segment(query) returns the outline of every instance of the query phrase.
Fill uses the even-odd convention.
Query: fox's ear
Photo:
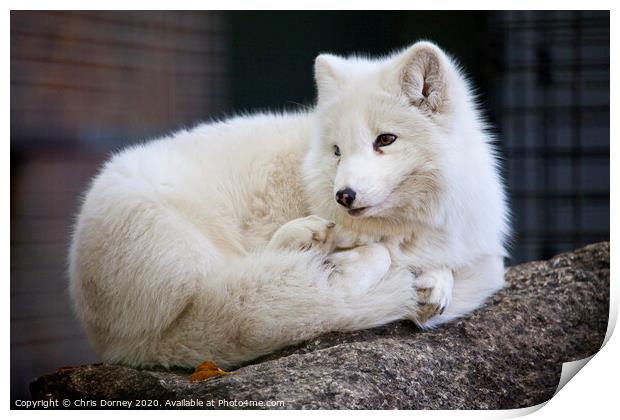
[[[425,111],[432,113],[439,113],[445,110],[449,102],[448,91],[448,83],[450,62],[444,52],[437,46],[429,42],[418,42],[406,50],[397,57],[400,83],[401,88],[410,99],[413,105]]]
[[[343,59],[334,55],[328,54],[320,54],[315,60],[314,71],[319,101],[332,95],[340,89],[343,81],[340,69]]]

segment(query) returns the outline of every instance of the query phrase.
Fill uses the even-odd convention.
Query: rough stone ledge
[[[298,346],[290,347],[237,370],[236,374],[192,384],[186,371],[144,370],[104,364],[62,368],[56,372],[38,378],[29,385],[33,399],[132,400],[156,400],[161,409],[169,401],[180,402],[199,401],[220,409],[233,407],[221,405],[220,401],[284,401],[283,408],[362,409],[398,408],[405,409],[503,409],[533,406],[551,398],[557,386],[563,362],[581,359],[597,352],[602,344],[607,326],[609,306],[609,241],[559,255],[547,261],[527,263],[507,269],[508,287],[492,298],[485,305],[470,316],[432,331],[422,332],[410,323],[402,322],[355,333],[330,333]]]

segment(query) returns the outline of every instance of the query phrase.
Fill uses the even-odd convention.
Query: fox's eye
[[[338,145],[334,145],[334,154],[337,156],[341,156],[341,153]]]
[[[383,147],[390,145],[397,139],[397,136],[392,134],[384,133],[386,134],[380,134],[376,139],[374,143],[374,147],[376,148]]]

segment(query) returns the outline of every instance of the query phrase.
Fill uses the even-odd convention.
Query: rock
[[[151,405],[184,407],[245,408],[247,404],[283,401],[281,408],[366,409],[392,408],[411,409],[503,409],[533,406],[552,398],[559,381],[562,363],[584,358],[597,352],[601,346],[606,332],[609,308],[609,242],[591,245],[573,252],[562,254],[544,262],[533,262],[509,268],[506,275],[509,286],[468,317],[431,331],[420,331],[412,323],[402,322],[356,333],[330,333],[298,346],[288,348],[236,370],[234,374],[196,383],[189,382],[189,372],[139,369],[103,364],[63,368],[35,380],[30,386],[33,399],[62,399],[93,401],[100,407],[102,401],[131,401],[134,408],[139,401],[152,401]]]

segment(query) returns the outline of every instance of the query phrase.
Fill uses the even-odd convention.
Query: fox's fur
[[[504,243],[508,228],[504,193],[493,148],[466,81],[451,59],[433,43],[419,42],[404,50],[382,59],[320,55],[314,64],[319,97],[315,108],[307,112],[245,116],[202,126],[125,150],[108,161],[93,182],[80,210],[70,250],[70,291],[78,314],[95,349],[105,361],[131,365],[194,366],[207,359],[229,369],[259,356],[328,331],[360,330],[407,318],[429,328],[471,312],[503,285]],[[351,209],[369,207],[354,216],[334,198],[345,187],[357,191]],[[374,142],[383,132],[396,135],[396,142],[379,148]]]

